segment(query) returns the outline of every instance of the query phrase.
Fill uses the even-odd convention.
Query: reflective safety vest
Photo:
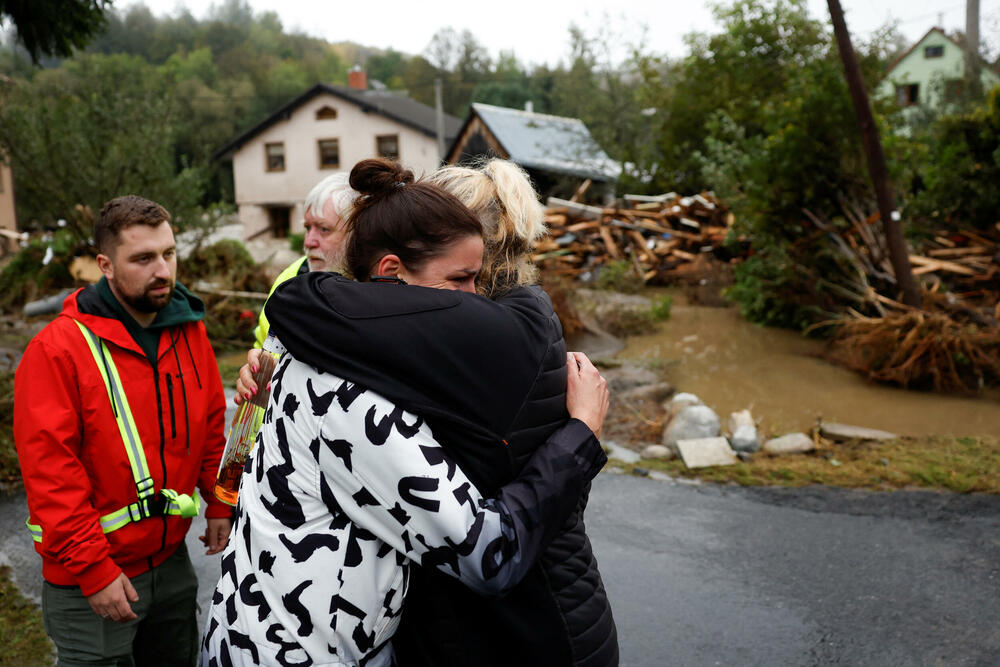
[[[127,453],[137,493],[137,501],[100,517],[99,522],[105,535],[126,525],[149,517],[167,514],[190,518],[198,514],[200,503],[197,491],[192,495],[182,494],[170,489],[162,489],[158,495],[154,491],[154,481],[151,477],[139,435],[113,359],[104,341],[81,322],[75,321],[87,342],[106,387],[118,427]],[[42,526],[32,524],[29,517],[26,524],[36,542],[42,542]]]

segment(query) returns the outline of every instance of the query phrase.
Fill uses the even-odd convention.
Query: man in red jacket
[[[132,195],[108,201],[94,227],[99,267],[105,276],[95,285],[79,290],[65,299],[61,314],[29,343],[15,376],[14,433],[30,510],[28,525],[43,560],[43,613],[46,629],[58,648],[60,664],[195,664],[198,647],[196,612],[197,581],[183,540],[201,501],[206,504],[208,553],[218,553],[227,545],[231,510],[211,494],[224,444],[225,398],[216,363],[203,322],[204,304],[176,280],[176,250],[168,212],[156,203]]]

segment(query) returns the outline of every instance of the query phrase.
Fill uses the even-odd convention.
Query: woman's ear
[[[394,254],[387,254],[380,259],[375,268],[374,275],[394,276],[398,276],[402,270],[403,266],[398,256]]]

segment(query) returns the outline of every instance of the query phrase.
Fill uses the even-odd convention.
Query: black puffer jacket
[[[566,354],[560,326],[548,298],[539,287],[519,288],[495,302],[465,293],[377,283],[354,283],[334,274],[312,273],[292,279],[280,286],[269,300],[265,311],[275,333],[296,358],[365,385],[407,409],[428,418],[440,443],[487,496],[514,477],[537,446],[565,422]],[[587,494],[526,578],[503,598],[478,597],[451,578],[420,569],[412,576],[402,623],[393,640],[400,665],[454,666],[525,665],[604,667],[618,664],[617,636],[613,617],[583,522]]]

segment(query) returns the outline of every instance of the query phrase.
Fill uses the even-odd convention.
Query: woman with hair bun
[[[470,325],[464,343],[456,343],[454,328],[433,332],[416,326],[397,328],[379,344],[377,355],[393,361],[427,347],[428,337],[460,345],[482,346],[500,353],[487,371],[504,369],[519,377],[525,329],[516,321],[484,320],[494,303],[471,294],[483,259],[481,222],[453,196],[384,160],[361,161],[351,173],[351,186],[361,194],[348,221],[352,232],[346,259],[360,284],[331,273],[314,272],[291,279],[272,294],[283,304],[268,313],[273,333],[292,342],[273,375],[271,396],[257,444],[242,475],[233,533],[209,613],[202,657],[203,665],[394,665],[391,637],[397,628],[413,562],[442,572],[483,594],[500,594],[519,583],[577,506],[586,486],[607,460],[596,438],[608,406],[606,384],[587,359],[574,357],[565,406],[573,416],[550,434],[518,474],[485,496],[438,442],[443,437],[492,437],[492,426],[477,425],[434,395],[434,382],[370,370],[359,361],[325,366],[329,330],[357,325],[356,336],[374,322],[395,325],[402,314],[418,319],[425,310],[453,310]],[[462,381],[471,370],[436,365],[436,374]],[[306,303],[287,298],[303,286],[313,295]],[[406,403],[387,397],[396,382]],[[430,395],[407,394],[415,380]],[[338,312],[347,324],[327,321],[330,312]],[[469,300],[488,307],[463,307]],[[408,301],[420,297],[416,309]]]
[[[283,323],[278,335],[287,347],[319,367],[363,383],[408,410],[428,418],[439,443],[487,497],[524,471],[532,456],[567,423],[566,398],[572,391],[577,365],[569,364],[560,326],[547,296],[535,283],[537,274],[529,255],[532,242],[545,232],[542,208],[524,171],[509,161],[491,160],[477,167],[444,167],[427,179],[449,191],[474,212],[483,226],[485,257],[477,282],[478,293],[494,301],[466,294],[450,295],[410,288],[387,290],[381,285],[351,283],[341,278],[310,276],[290,282],[268,302],[267,313]],[[402,622],[393,641],[401,665],[412,667],[516,665],[604,667],[618,664],[617,634],[612,612],[583,520],[590,483],[581,499],[526,577],[499,598],[484,597],[430,568],[413,569]],[[372,245],[357,217],[352,243]],[[359,280],[371,261],[352,262],[352,269]],[[392,266],[379,266],[378,274],[392,273]],[[400,206],[394,213],[403,219],[407,212]]]

